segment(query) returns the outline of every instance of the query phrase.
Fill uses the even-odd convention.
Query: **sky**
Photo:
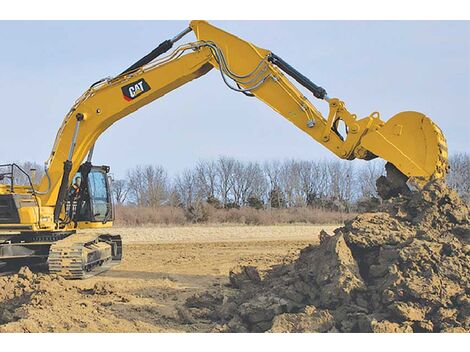
[[[349,111],[363,117],[379,110],[384,121],[401,111],[411,110],[423,112],[439,125],[447,138],[450,153],[470,151],[470,22],[417,21],[210,21],[216,25],[258,46],[271,50],[313,81],[327,90],[330,97],[338,97],[344,101]],[[48,158],[58,129],[65,115],[78,97],[94,82],[102,78],[116,75],[153,49],[161,42],[172,37],[187,27],[189,21],[0,21],[0,81],[1,121],[0,162],[34,161],[42,164]],[[198,160],[214,159],[221,155],[249,161],[335,158],[329,151],[260,101],[229,90],[215,69],[206,75],[166,95],[116,123],[102,135],[95,146],[94,164],[108,164],[117,178],[124,177],[128,169],[140,164],[154,164],[163,166],[173,175],[193,166]],[[316,99],[307,91],[301,89],[315,106],[326,116],[328,103]],[[196,40],[192,33],[184,37],[184,41]]]

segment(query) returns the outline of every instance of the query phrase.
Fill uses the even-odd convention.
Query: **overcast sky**
[[[350,111],[361,117],[378,110],[385,121],[399,111],[414,110],[427,114],[441,127],[448,141],[450,152],[470,151],[470,22],[274,21],[212,21],[216,25],[277,54],[315,82],[327,89],[330,97],[338,97],[345,101]],[[104,77],[116,75],[164,40],[172,37],[187,26],[187,21],[101,21],[97,22],[0,22],[0,81],[1,117],[0,162],[9,162],[30,160],[42,163],[48,158],[55,136],[64,116],[74,102],[90,84]],[[239,159],[260,161],[272,159],[315,159],[332,158],[330,152],[261,102],[228,90],[216,70],[157,100],[115,124],[98,141],[95,150],[95,164],[109,164],[117,177],[123,177],[127,169],[138,164],[160,164],[173,174],[193,165],[200,159],[213,159],[220,155],[232,156]],[[327,112],[327,104],[307,94],[323,114]],[[191,33],[183,39],[189,41],[195,40]]]

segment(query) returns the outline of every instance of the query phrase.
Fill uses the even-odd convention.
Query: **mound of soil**
[[[10,276],[0,277],[0,332],[49,332],[84,331],[113,331],[124,328],[116,323],[106,312],[104,307],[115,302],[125,301],[125,297],[118,294],[111,284],[98,282],[88,287],[80,288],[58,276],[32,272],[25,266],[16,274]]]
[[[299,258],[290,264],[279,265],[265,272],[260,272],[254,267],[238,267],[230,273],[230,284],[236,289],[234,295],[229,297],[213,292],[195,296],[186,301],[186,308],[193,317],[210,319],[218,324],[216,330],[227,332],[455,332],[470,332],[470,210],[459,198],[456,193],[440,182],[429,183],[423,190],[388,200],[380,207],[379,212],[362,214],[335,231],[334,236],[322,232],[320,245],[307,247],[301,251]]]

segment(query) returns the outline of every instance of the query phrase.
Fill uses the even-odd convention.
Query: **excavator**
[[[440,128],[422,113],[411,111],[400,112],[386,121],[382,120],[378,111],[362,118],[350,112],[342,100],[328,96],[326,90],[317,85],[276,54],[237,37],[204,21],[190,21],[189,27],[171,39],[164,41],[148,54],[116,76],[97,81],[77,100],[65,117],[59,129],[49,158],[45,164],[44,176],[37,183],[31,173],[16,164],[1,165],[0,183],[0,269],[14,264],[33,266],[39,264],[47,265],[49,271],[68,279],[82,279],[101,273],[119,263],[122,257],[122,241],[119,235],[95,233],[84,229],[99,229],[112,227],[114,218],[109,167],[92,165],[92,159],[95,142],[112,124],[177,88],[216,69],[225,85],[231,90],[260,100],[340,158],[348,160],[383,158],[386,162],[387,177],[382,181],[384,189],[399,191],[411,184],[419,188],[431,180],[444,178],[448,170],[448,158],[446,141]],[[315,98],[328,104],[328,116],[323,116],[300,89],[310,92]],[[190,32],[194,33],[196,40],[173,48],[175,44]],[[18,174],[28,181],[17,185]]]

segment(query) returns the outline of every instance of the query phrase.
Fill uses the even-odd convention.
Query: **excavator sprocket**
[[[48,263],[50,273],[57,274],[67,279],[85,279],[99,274],[120,263],[122,256],[122,241],[119,235],[76,234],[75,234],[59,241],[51,245],[49,253]]]

